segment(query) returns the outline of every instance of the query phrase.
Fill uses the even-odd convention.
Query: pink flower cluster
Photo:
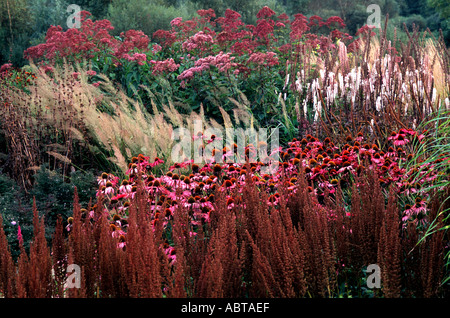
[[[305,32],[309,30],[309,28],[308,23],[309,25],[308,19],[304,15],[299,13],[294,15],[294,20],[291,24],[291,28],[290,37],[292,41],[296,41],[300,39],[303,35]]]
[[[214,56],[206,56],[208,57],[198,59],[194,64],[194,67],[188,69],[182,72],[178,77],[179,80],[188,80],[192,78],[196,73],[201,73],[206,70],[210,69],[211,65],[217,67],[220,72],[226,72],[230,69],[238,66],[238,63],[231,62],[236,58],[231,56],[231,53],[225,53],[221,52]]]
[[[140,65],[144,65],[147,59],[147,58],[146,54],[142,53],[134,53],[131,57],[128,53],[124,53],[122,56],[122,58],[127,59],[125,60],[136,62]]]
[[[120,58],[125,54],[129,52],[137,49],[141,52],[145,52],[148,50],[149,40],[148,36],[141,31],[129,30],[124,33],[122,32],[119,36],[124,40],[120,44],[114,55]],[[142,56],[137,59],[142,60]]]
[[[155,54],[161,51],[162,49],[162,47],[158,44],[154,44],[152,47],[152,53]]]
[[[256,52],[251,54],[247,61],[248,64],[253,63],[254,63],[261,66],[270,67],[278,64],[278,59],[275,52],[270,52],[264,53],[260,52]]]
[[[175,63],[175,62],[172,57],[169,59],[160,61],[156,61],[152,60],[149,62],[154,65],[153,66],[152,74],[155,75],[160,75],[165,73],[172,72],[176,71],[179,67],[180,65]]]
[[[188,51],[197,50],[203,51],[207,49],[208,45],[211,45],[215,43],[214,34],[209,34],[202,31],[200,31],[182,43],[182,47],[184,51]]]
[[[5,72],[12,68],[12,64],[10,63],[5,63],[7,64],[3,64],[0,68],[0,74]]]
[[[51,62],[57,59],[65,58],[72,59],[76,61],[93,58],[94,54],[101,52],[108,52],[118,58],[125,58],[143,63],[144,59],[142,55],[133,55],[131,58],[128,53],[136,49],[143,53],[148,50],[149,39],[142,31],[130,30],[120,34],[122,41],[118,40],[108,33],[114,29],[109,20],[99,20],[94,22],[90,19],[85,19],[91,14],[86,11],[81,11],[81,29],[71,28],[64,32],[61,26],[52,26],[48,29],[44,43],[28,48],[24,53],[25,59],[46,59]]]

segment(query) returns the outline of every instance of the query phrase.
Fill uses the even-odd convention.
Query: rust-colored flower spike
[[[225,182],[223,184],[225,188],[228,188],[232,186],[233,184],[231,180],[225,180]]]

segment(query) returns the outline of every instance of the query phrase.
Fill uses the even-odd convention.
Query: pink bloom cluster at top
[[[278,59],[275,52],[270,52],[265,53],[259,52],[254,52],[256,53],[252,53],[247,61],[247,63],[254,63],[263,66],[270,67],[278,64]]]
[[[273,10],[266,6],[265,6],[258,12],[256,17],[259,19],[266,19],[271,17],[275,15],[275,12]]]
[[[0,74],[5,72],[12,68],[12,64],[10,63],[5,63],[7,64],[3,64],[0,68]]]
[[[122,41],[116,39],[108,32],[114,29],[109,20],[99,20],[94,22],[90,19],[86,18],[91,14],[86,11],[81,11],[81,29],[71,28],[64,32],[61,26],[51,26],[47,32],[44,43],[28,48],[24,53],[24,57],[28,59],[45,59],[52,61],[58,58],[71,58],[77,60],[88,59],[93,57],[95,53],[104,52],[108,52],[118,58],[124,58],[135,61],[142,64],[144,60],[142,56],[136,55],[131,56],[127,53],[136,49],[142,52],[146,51],[149,43],[149,38],[141,31],[131,30],[120,34]]]
[[[182,46],[183,50],[187,51],[198,50],[202,51],[206,49],[208,44],[209,45],[214,44],[215,42],[214,35],[216,34],[209,34],[202,31],[200,31],[182,43]]]
[[[146,54],[142,53],[134,53],[131,57],[128,53],[124,53],[121,57],[129,61],[133,61],[138,63],[140,65],[144,65],[147,59],[147,58]]]
[[[192,78],[195,73],[201,73],[206,70],[210,69],[211,65],[217,67],[220,72],[226,72],[230,69],[238,66],[237,63],[231,62],[236,58],[231,56],[231,53],[225,53],[221,52],[214,56],[206,56],[208,57],[198,59],[194,64],[194,67],[188,69],[182,72],[178,77],[179,80],[188,80]]]
[[[152,60],[150,61],[153,66],[152,74],[155,75],[159,75],[167,73],[176,71],[179,67],[180,65],[175,63],[175,62],[172,57],[169,59],[160,61],[156,61]]]

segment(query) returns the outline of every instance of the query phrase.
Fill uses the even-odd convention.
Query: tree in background
[[[184,19],[188,19],[195,14],[195,10],[190,5],[179,4],[178,6],[168,5],[166,0],[112,0],[107,9],[106,18],[110,20],[115,29],[111,33],[115,35],[119,35],[122,32],[132,29],[140,30],[144,32],[147,36],[151,37],[153,33],[159,29],[170,29],[170,21],[177,17],[181,17]]]
[[[428,0],[428,5],[431,7],[435,8],[435,10],[438,14],[441,20],[440,26],[443,32],[446,43],[449,44],[450,42],[450,6],[447,0]]]
[[[61,25],[65,29],[67,28],[66,23],[67,18],[69,14],[67,12],[67,8],[71,2],[64,0],[32,0],[28,2],[28,9],[31,14],[32,18],[31,20],[32,30],[33,31],[30,36],[30,44],[34,44],[41,43],[45,37],[47,31],[50,25]]]
[[[32,25],[29,18],[31,14],[28,9],[26,0],[0,0],[0,65],[1,65],[10,61],[14,64],[23,65],[24,62],[22,56],[24,50],[29,46],[28,39],[32,30]]]
[[[110,4],[114,1],[112,0],[70,0],[70,4],[76,4],[80,6],[82,10],[89,11],[95,19],[102,19],[106,16],[109,4]]]

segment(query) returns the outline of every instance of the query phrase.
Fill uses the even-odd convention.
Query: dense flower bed
[[[213,202],[217,190],[225,195],[228,209],[239,208],[242,204],[242,190],[249,181],[266,194],[267,204],[275,208],[279,205],[280,189],[284,188],[285,200],[289,202],[290,198],[295,195],[300,185],[297,179],[305,177],[308,183],[308,191],[323,204],[325,196],[333,196],[339,187],[347,193],[347,204],[349,204],[350,189],[354,186],[355,178],[365,170],[371,170],[377,174],[380,185],[384,188],[394,187],[398,195],[404,197],[402,216],[403,224],[406,228],[408,222],[413,222],[420,228],[424,229],[430,220],[427,216],[427,197],[415,194],[420,187],[432,184],[434,179],[439,176],[430,164],[420,172],[420,177],[417,183],[411,184],[412,172],[402,168],[402,162],[412,158],[411,145],[422,142],[425,135],[410,129],[402,129],[388,137],[390,146],[383,151],[378,145],[366,141],[362,133],[354,137],[348,136],[344,145],[338,146],[328,138],[322,141],[310,135],[301,140],[294,139],[285,149],[279,150],[281,161],[275,174],[261,174],[262,162],[249,162],[245,164],[223,163],[237,154],[237,144],[233,145],[234,152],[226,147],[219,151],[223,152],[222,163],[213,162],[201,165],[188,161],[173,165],[165,175],[159,176],[152,173],[154,167],[162,163],[162,159],[156,158],[152,159],[141,154],[133,158],[127,171],[128,179],[121,180],[112,174],[104,173],[98,178],[99,189],[96,196],[103,198],[104,212],[109,216],[114,235],[122,236],[121,247],[126,246],[127,210],[141,182],[149,201],[151,219],[155,222],[161,221],[167,228],[177,207],[182,206],[190,211],[190,221],[195,228],[210,221],[214,208]],[[246,159],[251,158],[257,147],[250,144],[245,149]],[[94,210],[87,212],[93,218]],[[333,218],[333,211],[329,211],[329,217]],[[70,230],[70,221],[66,229]]]
[[[140,31],[130,30],[114,38],[109,33],[113,27],[107,20],[93,21],[83,11],[81,28],[64,31],[57,25],[49,29],[44,43],[27,49],[24,55],[38,62],[49,82],[58,82],[58,68],[66,67],[70,85],[62,85],[68,99],[56,99],[55,108],[63,114],[69,113],[59,106],[79,102],[84,113],[83,92],[73,90],[78,86],[98,94],[109,93],[101,82],[109,79],[123,86],[127,94],[152,112],[168,103],[171,116],[185,116],[174,111],[176,105],[212,120],[222,117],[226,125],[235,128],[228,112],[235,111],[235,121],[246,126],[283,127],[282,146],[267,158],[253,159],[267,143],[248,144],[243,151],[235,144],[214,149],[211,156],[220,155],[222,160],[169,163],[167,153],[156,159],[139,153],[135,158],[123,139],[115,141],[114,156],[130,161],[125,179],[106,171],[97,178],[96,201],[80,208],[77,190],[74,196],[73,215],[64,220],[58,219],[51,248],[47,246],[43,221],[34,205],[34,231],[29,253],[25,250],[22,229],[17,222],[18,262],[13,261],[0,223],[0,296],[15,297],[185,297],[253,297],[354,296],[419,297],[439,294],[444,267],[442,253],[448,250],[444,229],[442,196],[448,196],[448,176],[442,173],[450,159],[445,151],[429,160],[419,146],[432,137],[417,128],[427,115],[448,104],[442,83],[448,72],[440,73],[430,61],[442,59],[426,50],[418,50],[416,56],[402,55],[385,38],[374,49],[371,28],[364,25],[354,37],[340,31],[346,26],[338,16],[329,18],[277,15],[267,6],[258,12],[256,25],[245,25],[236,11],[226,10],[224,17],[216,17],[214,10],[198,10],[198,16],[188,21],[178,18],[173,19],[169,30],[159,30],[153,36],[159,43],[154,43]],[[23,102],[25,123],[37,121],[32,110],[41,98],[36,87],[36,99],[30,93],[36,75],[5,64],[0,69],[0,84],[8,88],[9,93],[21,92],[15,103]],[[361,270],[376,262],[382,269],[383,291],[362,290]],[[66,264],[79,264],[83,269],[83,286],[79,289],[64,289]],[[74,152],[67,149],[66,155],[45,151],[76,168]],[[58,127],[53,145],[74,143],[69,127],[61,125],[68,142],[58,140]],[[28,140],[27,132],[17,128],[17,134],[10,132],[8,140]],[[114,113],[112,105],[93,105],[100,108],[89,114]],[[21,128],[20,115],[11,112],[9,127]],[[77,139],[90,151],[94,135]],[[203,142],[204,150],[216,137],[196,134]],[[182,120],[162,126],[168,130],[184,125]],[[27,164],[16,171],[31,173],[35,167]],[[121,133],[138,125],[130,124],[117,130]],[[6,110],[17,106],[5,99]],[[246,122],[237,115],[245,113],[251,119]],[[139,111],[140,121],[131,121],[147,124]],[[120,112],[110,115],[124,119]],[[108,129],[108,124],[93,129]],[[21,150],[28,156],[30,147]]]

